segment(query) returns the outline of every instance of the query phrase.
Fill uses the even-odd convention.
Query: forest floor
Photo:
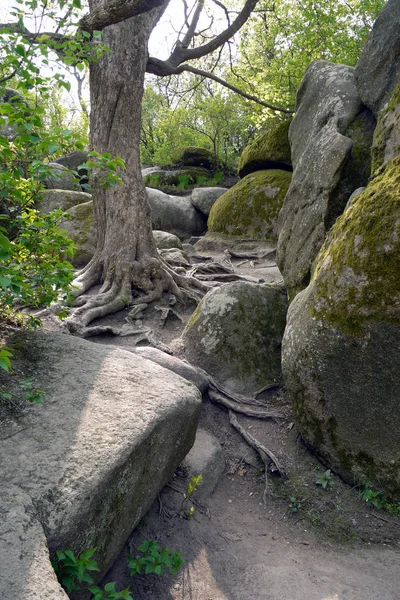
[[[325,490],[315,482],[326,469],[304,445],[292,421],[290,407],[282,393],[279,398],[269,398],[268,402],[283,407],[285,417],[277,421],[262,421],[238,415],[240,424],[279,458],[288,473],[288,480],[270,476],[266,504],[263,499],[265,481],[262,462],[230,424],[227,413],[205,396],[199,425],[217,437],[222,446],[226,463],[225,471],[215,491],[204,503],[196,502],[193,518],[182,518],[181,504],[187,483],[184,471],[179,469],[129,539],[119,557],[102,582],[117,581],[117,589],[130,586],[135,600],[400,600],[400,519],[366,504],[359,496],[359,492],[333,475],[333,487]],[[205,238],[196,243],[196,251],[215,260],[229,262],[237,273],[270,282],[277,282],[282,279],[271,254],[261,260],[244,260],[227,256],[226,250],[262,254],[273,249],[267,244],[245,241],[229,244]],[[174,551],[181,550],[185,561],[179,575],[151,575],[130,577],[125,558],[129,552],[135,556],[142,539],[152,539]],[[183,323],[172,317],[161,328],[158,310],[148,308],[143,324],[152,328],[157,339],[169,346],[175,355],[182,357],[180,335],[194,307],[181,311]],[[129,337],[107,336],[92,338],[96,342],[128,347],[135,342]],[[121,312],[95,324],[122,326],[127,315]]]

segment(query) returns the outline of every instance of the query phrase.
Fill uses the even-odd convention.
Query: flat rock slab
[[[0,578],[0,598],[8,600],[46,599],[57,600],[64,597],[62,592],[43,591],[58,589],[49,565],[46,541],[51,553],[58,549],[71,548],[76,554],[90,547],[98,548],[95,557],[103,573],[117,556],[129,534],[146,512],[159,491],[186,455],[194,442],[201,399],[199,391],[186,380],[154,363],[124,350],[92,343],[70,336],[33,332],[16,333],[7,343],[14,349],[15,367],[33,377],[35,385],[45,390],[44,404],[30,406],[18,420],[0,425],[0,465],[3,488],[16,490],[13,499],[2,493],[0,501],[0,514],[8,513],[8,523],[5,534],[0,535],[0,570],[6,569],[11,555],[22,557],[19,570],[15,567],[12,580],[2,572]],[[0,384],[7,385],[7,375],[2,373]],[[30,514],[29,524],[25,515]]]

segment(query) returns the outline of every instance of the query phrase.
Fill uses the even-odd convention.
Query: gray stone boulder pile
[[[191,195],[191,201],[194,206],[197,209],[207,217],[208,217],[212,207],[218,198],[229,190],[227,188],[217,187],[205,187],[203,188],[198,188],[194,189]]]
[[[67,599],[57,583],[48,558],[58,549],[72,549],[75,554],[92,547],[97,547],[95,558],[102,572],[93,574],[98,580],[117,557],[127,538],[190,449],[195,439],[201,399],[198,389],[186,380],[152,362],[124,350],[93,343],[65,335],[26,332],[16,334],[7,341],[13,350],[16,368],[33,377],[37,386],[44,389],[43,404],[29,406],[24,413],[2,425],[0,460],[3,493],[0,498],[0,597],[5,600]],[[2,372],[0,376],[2,386],[10,376]]]

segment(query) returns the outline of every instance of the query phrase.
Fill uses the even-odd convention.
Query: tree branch
[[[102,5],[92,10],[79,21],[79,28],[92,34],[95,31],[102,31],[105,27],[116,24],[135,16],[161,6],[168,3],[170,0],[105,0]]]
[[[184,37],[182,41],[177,40],[177,44],[182,48],[187,49],[194,36],[199,19],[202,11],[203,11],[204,5],[205,0],[198,0],[198,2],[192,20]]]
[[[214,81],[247,99],[257,103],[271,110],[281,112],[287,114],[293,114],[295,111],[282,107],[273,105],[263,101],[257,97],[246,92],[222,79],[214,74],[192,66],[184,64],[176,67],[174,67],[167,61],[163,61],[150,56],[147,63],[146,72],[162,77],[172,75],[178,75],[184,71],[189,72]]]
[[[180,45],[176,46],[168,60],[171,65],[177,66],[189,60],[197,59],[213,52],[235,35],[248,19],[251,13],[257,4],[258,0],[246,0],[245,4],[235,20],[224,31],[209,42],[196,48],[185,48]]]

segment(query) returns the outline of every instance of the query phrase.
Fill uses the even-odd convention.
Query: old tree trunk
[[[93,188],[93,200],[98,232],[97,248],[93,260],[79,273],[75,283],[78,308],[69,319],[69,326],[72,330],[87,325],[95,319],[124,308],[128,304],[148,302],[160,297],[165,290],[182,299],[187,294],[191,294],[190,288],[205,288],[198,280],[177,275],[160,257],[153,241],[150,209],[141,173],[139,147],[141,123],[141,103],[144,86],[148,39],[163,9],[157,8],[106,28],[103,33],[103,41],[111,51],[90,67],[91,111],[91,148],[95,151],[119,156],[125,160],[126,171],[122,173],[123,183],[105,190],[101,188],[100,174],[94,175]],[[102,284],[99,292],[93,295],[81,295],[97,284]],[[90,0],[91,11],[100,5],[103,0]]]

